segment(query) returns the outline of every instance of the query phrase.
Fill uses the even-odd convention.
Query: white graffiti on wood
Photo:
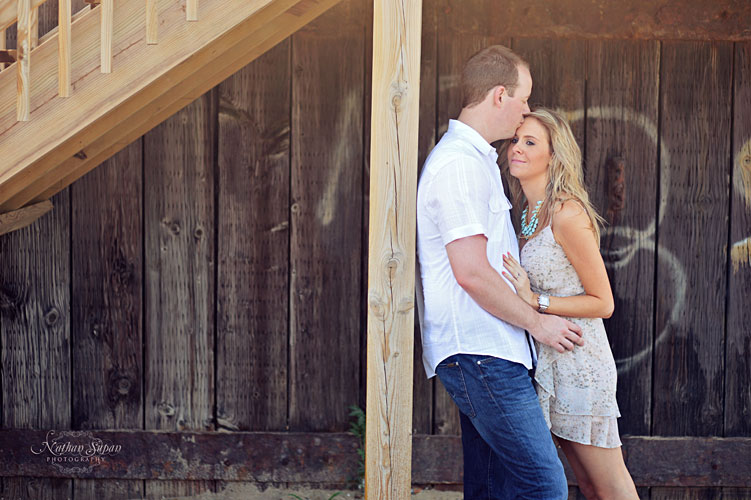
[[[672,307],[667,321],[656,337],[653,345],[646,346],[637,352],[628,356],[616,359],[619,374],[628,372],[650,358],[654,347],[667,340],[669,327],[677,321],[684,305],[687,285],[686,274],[682,265],[671,251],[655,242],[655,235],[658,222],[654,218],[646,228],[640,229],[627,226],[605,227],[602,232],[604,238],[614,236],[625,240],[625,245],[604,251],[606,266],[616,269],[621,268],[629,264],[638,251],[645,250],[650,251],[655,247],[659,261],[667,266],[666,273],[673,281],[675,295]],[[558,109],[571,123],[582,119],[619,120],[640,128],[659,149],[661,170],[660,181],[660,190],[661,196],[658,214],[661,223],[666,211],[670,182],[670,153],[664,142],[659,140],[657,124],[648,116],[628,108],[596,106],[572,111]]]
[[[751,207],[751,138],[745,142],[736,155],[734,164],[733,185],[734,189],[744,202],[746,208]],[[751,267],[751,235],[734,243],[731,248],[731,259],[734,273],[738,272],[742,266],[747,266]]]

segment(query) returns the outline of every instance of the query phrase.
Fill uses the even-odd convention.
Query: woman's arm
[[[566,297],[551,297],[548,313],[572,317],[589,317],[610,318],[614,308],[614,301],[607,273],[592,228],[590,219],[579,203],[573,200],[567,200],[553,216],[552,230],[556,241],[560,244],[579,277],[585,291],[585,295]]]
[[[579,277],[585,291],[584,295],[565,297],[550,297],[550,305],[545,312],[561,316],[607,318],[613,314],[614,302],[606,270],[595,239],[590,220],[586,213],[576,201],[568,200],[553,216],[553,233],[556,241],[560,244]],[[504,256],[504,265],[509,272],[502,273],[515,286],[520,297],[533,307],[537,308],[538,294],[530,292],[527,275],[519,264],[510,256]]]

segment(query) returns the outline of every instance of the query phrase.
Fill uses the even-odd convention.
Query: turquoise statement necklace
[[[538,217],[538,213],[541,206],[543,202],[541,200],[536,203],[536,206],[532,212],[529,223],[526,222],[529,205],[524,209],[521,215],[521,235],[526,239],[530,238],[536,230],[539,222]]]

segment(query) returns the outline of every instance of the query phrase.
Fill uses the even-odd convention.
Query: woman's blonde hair
[[[598,246],[600,239],[600,225],[605,220],[596,211],[591,203],[583,181],[582,154],[568,123],[559,113],[547,108],[537,108],[524,119],[531,117],[537,120],[547,130],[551,159],[547,172],[548,179],[545,197],[538,213],[539,226],[534,235],[551,223],[554,210],[568,200],[576,200],[588,215]],[[521,207],[527,204],[519,180],[510,175],[506,153],[511,141],[506,141],[501,150],[502,168],[506,176],[512,196],[512,202],[515,207]]]

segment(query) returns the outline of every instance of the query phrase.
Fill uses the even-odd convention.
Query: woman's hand
[[[523,299],[527,303],[537,310],[537,304],[534,295],[531,290],[527,273],[519,263],[510,253],[503,254],[503,263],[505,268],[508,272],[502,272],[503,276],[510,281],[515,288],[519,297]]]

